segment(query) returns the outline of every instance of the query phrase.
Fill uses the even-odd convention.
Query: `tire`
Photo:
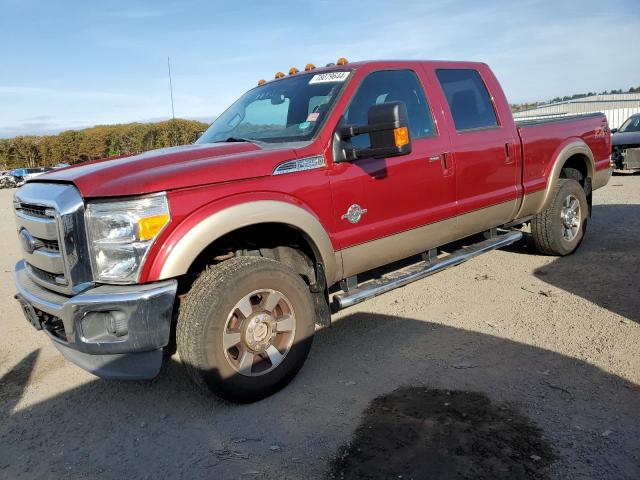
[[[569,167],[567,167],[562,169],[562,173],[561,178],[570,179],[574,180],[578,182],[582,182],[583,180],[583,176],[581,172],[577,169]]]
[[[188,374],[195,383],[232,402],[245,403],[256,401],[273,394],[288,384],[301,368],[309,353],[315,329],[314,305],[310,291],[300,276],[290,268],[276,261],[260,257],[236,257],[206,269],[197,279],[181,303],[176,331],[177,350]]]
[[[582,187],[575,178],[562,178],[558,181],[552,202],[548,209],[534,216],[531,222],[531,232],[534,246],[541,254],[563,256],[573,253],[579,246],[583,239],[586,232],[589,207],[585,193]],[[568,206],[574,206],[577,201],[577,210]]]

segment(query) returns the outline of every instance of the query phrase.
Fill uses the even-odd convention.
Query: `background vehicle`
[[[15,178],[13,175],[11,175],[9,171],[0,171],[0,188],[15,188],[17,185]]]
[[[14,177],[18,186],[20,186],[30,179],[54,170],[50,167],[37,167],[35,168],[21,168],[10,171],[10,175]]]
[[[164,353],[175,338],[181,359],[193,381],[233,401],[254,401],[285,386],[300,369],[310,349],[316,324],[330,325],[331,313],[521,239],[522,232],[514,228],[530,222],[534,246],[545,255],[570,255],[580,244],[586,231],[593,191],[607,183],[610,175],[610,135],[604,114],[515,124],[501,86],[487,65],[473,62],[378,61],[349,64],[343,58],[334,66],[318,69],[309,64],[302,74],[294,69],[247,92],[212,124],[196,144],[71,167],[31,180],[16,193],[14,205],[24,257],[14,269],[19,301],[29,322],[47,333],[66,358],[105,378],[149,378],[158,374]],[[438,247],[465,238],[465,248],[444,254]],[[371,274],[392,269],[395,261],[412,258],[416,261],[399,271]],[[340,289],[330,298],[329,289],[335,285]],[[484,240],[469,236],[484,232]]]
[[[616,170],[629,170],[633,171],[640,170],[640,114],[636,114],[628,118],[619,129],[612,129],[612,162]]]

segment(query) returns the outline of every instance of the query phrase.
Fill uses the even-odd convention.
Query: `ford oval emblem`
[[[26,252],[30,254],[34,252],[36,248],[36,242],[34,238],[27,230],[23,228],[19,233],[19,238],[23,248]]]
[[[363,215],[367,213],[367,209],[362,209],[359,204],[354,204],[349,207],[347,212],[340,218],[348,220],[350,223],[354,224],[358,223]]]

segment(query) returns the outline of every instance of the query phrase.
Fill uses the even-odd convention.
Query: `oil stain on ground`
[[[375,399],[367,409],[352,441],[341,448],[330,466],[329,477],[339,479],[472,479],[547,479],[547,469],[553,460],[553,451],[543,439],[541,430],[508,405],[492,403],[488,398],[480,393],[426,389],[422,387],[405,387]]]

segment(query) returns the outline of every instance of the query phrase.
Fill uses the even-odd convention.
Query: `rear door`
[[[487,226],[495,226],[512,220],[519,196],[520,178],[521,171],[518,147],[519,141],[512,117],[502,112],[503,119],[497,112],[496,98],[507,103],[500,89],[495,96],[487,85],[499,87],[492,74],[472,68],[436,68],[434,73],[445,97],[447,119],[450,125],[450,146],[456,171],[456,191],[459,215],[481,211],[486,213]],[[469,225],[466,229],[463,221],[459,221],[460,234],[475,233],[476,225]]]

